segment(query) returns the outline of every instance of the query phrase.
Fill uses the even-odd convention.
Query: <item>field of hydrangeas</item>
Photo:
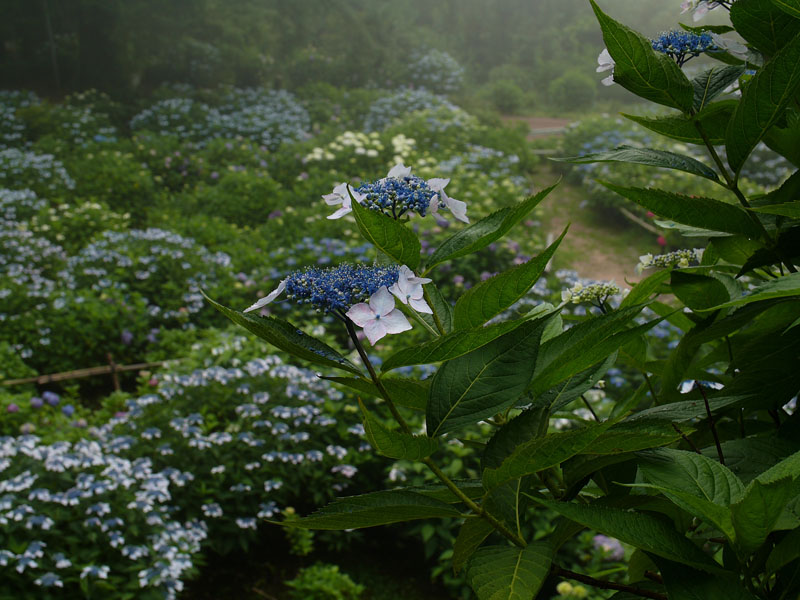
[[[204,301],[201,290],[225,305],[244,309],[271,290],[293,270],[374,260],[350,217],[330,219],[346,199],[322,200],[342,181],[366,192],[396,165],[409,165],[422,180],[448,179],[447,195],[467,204],[465,215],[452,207],[415,224],[425,251],[452,229],[516,202],[554,180],[525,139],[525,132],[482,122],[444,97],[422,89],[342,91],[310,86],[301,93],[255,89],[203,90],[176,85],[159,89],[142,106],[125,107],[94,91],[73,95],[56,104],[26,92],[0,92],[0,380],[18,379],[109,364],[156,362],[161,366],[120,374],[121,390],[112,390],[109,376],[0,387],[0,598],[177,598],[191,579],[214,571],[215,559],[270,542],[280,565],[288,552],[309,569],[288,584],[297,598],[311,598],[307,582],[357,596],[360,587],[333,567],[312,566],[316,558],[343,546],[341,536],[285,533],[270,523],[312,511],[341,492],[355,493],[395,482],[423,486],[430,478],[410,462],[374,458],[368,453],[355,393],[294,365],[261,342],[244,336]],[[544,247],[546,234],[536,213],[517,227],[511,241],[495,244],[447,269],[439,287],[451,298],[508,265],[523,263]],[[431,576],[452,598],[465,594],[464,579],[453,575],[444,549],[456,533],[446,522],[392,529],[397,544],[423,544]],[[580,294],[591,283],[571,271],[553,271],[502,318],[548,303],[571,302],[563,318],[598,310]],[[617,541],[586,534],[562,548],[566,563],[613,575],[626,553]],[[298,317],[298,308],[278,299],[263,310],[297,323],[317,337],[349,347],[330,314]],[[614,395],[639,384],[634,375],[616,367],[587,394],[595,412],[610,411]],[[565,154],[589,152],[609,121],[599,118],[571,127],[563,141]],[[678,330],[665,321],[649,330],[652,349],[675,347]],[[454,441],[445,449],[455,472],[479,460],[470,448]],[[563,408],[569,419],[592,417],[581,402]],[[604,293],[612,306],[625,296],[623,287],[608,283]],[[587,590],[562,586],[552,592],[562,598],[584,598]],[[700,259],[688,251],[658,260],[668,263]],[[620,141],[634,142],[644,135],[619,126]],[[290,579],[296,572],[272,570],[272,579]],[[570,175],[579,179],[592,175],[579,166]],[[416,333],[409,330],[401,343],[413,345]],[[590,187],[588,202],[603,202]],[[412,370],[423,378],[429,370],[423,366]],[[658,262],[645,255],[642,268]]]

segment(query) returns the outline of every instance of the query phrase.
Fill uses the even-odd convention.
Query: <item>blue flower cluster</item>
[[[393,217],[398,218],[407,212],[415,212],[421,216],[425,216],[431,200],[436,194],[423,179],[413,175],[400,178],[391,177],[362,185],[355,190],[367,196],[362,204],[371,210],[382,212],[390,211]]]
[[[389,287],[398,281],[398,266],[368,266],[345,263],[336,267],[326,268],[311,267],[290,274],[285,281],[287,297],[311,304],[318,310],[328,312],[344,312],[355,304],[366,300],[380,288],[384,286]]]
[[[700,34],[693,33],[685,31],[669,31],[661,34],[656,39],[652,40],[652,46],[654,50],[665,54],[675,60],[680,67],[691,58],[699,56],[701,53],[716,50],[716,47],[710,34],[705,32]]]
[[[419,111],[445,109],[457,113],[466,114],[462,110],[442,96],[434,94],[424,89],[411,90],[403,89],[391,95],[378,99],[371,105],[364,124],[364,130],[368,132],[384,130],[395,122],[399,115],[407,115]]]

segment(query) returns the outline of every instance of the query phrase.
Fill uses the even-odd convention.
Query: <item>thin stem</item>
[[[485,519],[501,534],[518,547],[524,548],[527,544],[525,540],[510,530],[499,520],[476,503],[461,490],[456,485],[430,458],[426,457],[422,461],[452,493],[476,514]],[[358,339],[352,322],[348,319],[346,323],[348,333],[353,341],[357,350],[375,385],[386,402],[393,416],[404,432],[410,434],[412,433],[410,427],[397,409],[388,392],[382,383],[368,357],[361,343]]]
[[[355,346],[375,385],[386,402],[393,416],[405,433],[411,433],[411,429],[403,418],[383,385],[357,336],[355,329],[351,320],[347,319],[346,323],[347,330]]]
[[[664,594],[640,588],[597,579],[586,575],[581,574],[553,565],[552,570],[552,574],[556,576],[574,580],[595,587],[626,592],[635,595],[656,600],[668,600],[668,596]]]
[[[658,398],[655,392],[654,387],[650,378],[646,371],[642,371],[643,374],[646,381],[655,404],[658,404]]]
[[[695,453],[703,455],[702,453],[690,439],[685,435],[675,423],[672,423],[672,426],[675,430],[682,438],[692,449]]]
[[[584,394],[580,394],[582,395],[580,396],[584,403],[591,413],[595,420],[595,421],[599,422],[600,420],[598,416],[589,402],[586,398]]]
[[[695,120],[694,125],[701,136],[712,158],[716,164],[724,178],[727,185],[723,185],[735,195],[742,206],[747,210],[751,207],[747,199],[738,187],[738,173],[731,175],[725,167],[709,138],[699,122]],[[756,214],[748,210],[747,212],[751,220],[760,230],[765,242],[770,249],[774,250],[788,270],[793,273],[797,271],[791,261],[777,245],[776,241],[772,239],[761,221]]]
[[[699,389],[703,397],[707,414],[709,419],[709,423],[715,443],[720,463],[725,466],[724,458],[719,438],[706,393],[704,388],[699,381],[695,381],[695,384]]]
[[[771,409],[768,412],[768,413],[772,419],[776,427],[776,429],[779,429],[781,425],[779,414],[777,410]]]
[[[435,337],[439,337],[441,334],[435,329],[428,324],[417,312],[410,308],[407,312],[411,315],[413,319],[419,323]]]
[[[446,332],[443,324],[440,318],[435,309],[431,300],[430,295],[423,285],[423,295],[426,302],[431,308],[433,312],[433,316],[434,322],[441,335],[445,335]]]

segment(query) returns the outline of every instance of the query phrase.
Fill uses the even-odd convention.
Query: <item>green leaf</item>
[[[454,312],[454,329],[467,329],[481,326],[487,321],[507,308],[526,294],[541,275],[567,232],[568,226],[555,242],[539,255],[524,263],[516,266],[484,281],[469,290],[457,300]]]
[[[446,503],[419,493],[399,490],[390,490],[337,499],[306,517],[296,520],[279,523],[291,527],[320,530],[333,530],[356,529],[421,519],[443,517],[459,517],[460,511]]]
[[[743,66],[715,66],[710,69],[703,72],[698,75],[691,81],[694,89],[694,111],[699,112],[704,108],[730,85],[736,81],[743,74],[745,70]]]
[[[755,596],[737,583],[736,578],[729,573],[727,577],[719,576],[711,576],[693,569],[688,569],[682,564],[678,564],[653,557],[663,578],[669,600],[758,600]]]
[[[739,34],[751,45],[768,58],[772,56],[787,44],[800,30],[800,21],[786,18],[786,14],[777,8],[775,3],[771,3],[767,0],[738,0],[730,7],[730,19]]]
[[[644,279],[635,284],[629,293],[620,304],[620,308],[625,308],[647,301],[652,294],[657,292],[661,289],[664,282],[671,277],[671,270],[660,270],[653,273]]]
[[[382,364],[381,370],[385,372],[403,366],[434,363],[453,359],[468,353],[489,343],[495,339],[521,326],[526,321],[520,320],[503,322],[489,326],[466,330],[460,330],[419,345],[402,349],[391,356]]]
[[[437,483],[397,488],[397,490],[415,493],[450,504],[457,504],[462,502],[461,498],[457,497],[452,490],[442,484]],[[474,500],[482,498],[485,494],[485,490],[480,480],[474,480],[470,479],[460,480],[451,480],[457,488],[468,497]]]
[[[768,130],[764,138],[764,143],[771,149],[781,155],[794,165],[800,168],[800,145],[796,143],[800,135],[800,113],[790,107],[786,112],[786,126],[777,124]]]
[[[571,341],[576,342],[556,361],[550,362],[547,366],[542,368],[538,365],[534,378],[531,385],[534,391],[545,390],[604,360],[609,356],[659,323],[664,319],[659,318],[628,329],[616,330],[611,331],[607,337],[599,338],[599,334],[605,327],[598,327],[596,331],[580,339],[577,335],[572,337]],[[558,338],[554,338],[553,343],[577,327],[573,327]],[[592,323],[600,319],[594,319],[587,323]],[[548,354],[552,348],[547,347]],[[637,312],[640,308],[634,307]]]
[[[604,455],[619,454],[656,448],[670,444],[682,438],[670,424],[661,422],[639,422],[633,423],[624,421],[615,425],[598,437],[583,450],[584,454]]]
[[[697,568],[709,573],[725,573],[723,569],[681,533],[676,530],[671,522],[665,518],[642,512],[631,511],[618,508],[593,505],[584,505],[533,498],[538,503],[557,512],[567,518],[604,534],[618,539],[657,556]]]
[[[747,484],[787,456],[797,451],[800,446],[800,442],[791,442],[781,438],[770,435],[766,437],[750,437],[723,441],[721,445],[727,467],[738,476],[742,483]],[[708,448],[705,452],[712,458],[717,458],[716,448]]]
[[[735,31],[733,27],[725,25],[711,25],[689,26],[680,22],[679,25],[683,30],[699,34],[706,32],[714,33],[722,35],[723,34]]]
[[[415,234],[400,222],[379,212],[367,209],[353,198],[351,204],[357,225],[363,237],[377,248],[395,260],[401,265],[406,265],[413,270],[419,265],[421,245]]]
[[[777,215],[800,219],[800,201],[796,201],[794,202],[789,202],[781,204],[768,205],[756,207],[751,207],[750,210],[757,212]]]
[[[736,532],[736,545],[746,553],[752,553],[762,545],[775,526],[791,496],[792,482],[790,476],[764,483],[756,479],[749,484],[742,499],[731,506],[732,512],[733,525]]]
[[[617,357],[617,353],[612,353],[609,357],[597,366],[592,366],[567,378],[552,388],[537,396],[536,403],[549,406],[551,411],[557,411],[579,397],[594,386],[614,364]]]
[[[784,537],[775,547],[770,554],[767,560],[766,567],[768,573],[774,573],[786,565],[800,557],[800,529],[795,529],[784,536]]]
[[[481,459],[482,469],[499,467],[508,456],[512,455],[516,447],[533,439],[542,437],[546,434],[549,421],[549,411],[546,407],[535,405],[523,412],[496,431],[487,444]]]
[[[633,414],[625,421],[631,423],[658,420],[679,424],[706,416],[706,409],[703,400],[687,400],[653,407]],[[740,406],[753,399],[752,395],[743,395],[741,396],[728,396],[709,399],[709,404],[713,415],[722,410]]]
[[[438,448],[438,440],[424,436],[416,436],[402,432],[390,430],[371,414],[367,410],[363,403],[359,399],[359,403],[364,419],[364,426],[366,438],[377,452],[383,456],[395,459],[403,459],[413,461],[419,461],[433,454]]]
[[[498,468],[486,468],[483,472],[483,482],[487,490],[495,488],[510,480],[529,475],[560,464],[566,460],[580,453],[610,426],[611,422],[592,424],[583,428],[550,434],[543,437],[532,439],[517,446],[511,455],[506,458]]]
[[[671,280],[671,285],[674,295],[692,310],[703,311],[730,300],[730,295],[725,285],[716,278],[676,269],[672,271]]]
[[[513,405],[525,390],[532,376],[544,324],[541,320],[527,322],[515,330],[502,336],[480,348],[443,364],[433,378],[426,415],[427,430],[432,437],[455,430],[493,415]]]
[[[426,272],[436,265],[453,259],[471,254],[489,245],[506,234],[513,227],[528,215],[556,186],[555,184],[530,197],[514,206],[501,209],[470,226],[463,229],[442,243],[428,260],[426,264]]]
[[[381,378],[381,382],[388,392],[393,401],[397,404],[411,409],[424,411],[427,405],[427,400],[429,392],[429,382],[415,379],[388,377]],[[381,393],[372,382],[363,378],[331,377],[322,378],[351,388],[376,398],[382,398]]]
[[[800,0],[772,0],[773,4],[785,12],[796,18],[800,19]]]
[[[604,162],[621,162],[639,164],[683,171],[715,181],[719,181],[715,171],[696,159],[671,152],[647,148],[639,148],[623,145],[612,150],[588,154],[575,157],[552,159],[557,161],[581,164]]]
[[[737,100],[723,100],[706,106],[699,114],[690,117],[680,115],[661,117],[642,117],[623,113],[622,116],[664,136],[683,142],[704,146],[705,142],[696,125],[698,123],[712,145],[724,145],[727,126],[738,104]]]
[[[458,574],[465,565],[468,560],[490,534],[494,532],[494,527],[486,520],[482,518],[468,518],[463,523],[456,538],[453,549],[453,569],[455,574]]]
[[[715,524],[731,541],[735,537],[731,517],[730,505],[742,498],[745,488],[737,476],[727,468],[711,458],[694,453],[671,449],[660,449],[652,451],[640,453],[640,468],[645,478],[657,489],[661,491],[677,505],[691,514],[696,514]]]
[[[453,307],[444,297],[438,288],[433,284],[424,284],[423,289],[426,300],[434,312],[431,316],[420,312],[420,316],[428,322],[434,329],[438,329],[436,319],[438,319],[445,333],[450,333],[453,329]]]
[[[789,478],[793,480],[800,477],[800,450],[785,458],[756,477],[759,482],[766,484]]]
[[[274,346],[300,359],[323,366],[332,367],[360,375],[360,369],[351,363],[335,350],[322,342],[308,335],[290,323],[272,316],[263,317],[247,313],[242,313],[224,306],[211,299],[203,293],[207,301],[215,308],[235,323],[243,327]]]
[[[760,69],[745,88],[740,102],[736,109],[726,132],[726,146],[728,162],[734,172],[738,175],[751,152],[769,129],[778,122],[786,107],[795,96],[800,88],[800,34],[774,55],[764,67]]]
[[[800,295],[800,273],[792,273],[761,285],[752,290],[749,294],[722,304],[718,304],[712,308],[716,309],[743,305],[766,300],[796,296]]]
[[[726,467],[715,460],[695,453],[673,449],[660,449],[639,453],[641,471],[647,480],[667,490],[680,490],[721,506],[728,506],[742,498],[745,488],[740,479]]]
[[[611,56],[615,60],[614,81],[638,96],[656,103],[679,109],[688,113],[692,110],[693,90],[692,85],[674,61],[663,54],[653,51],[651,42],[643,36],[609,17],[598,7],[594,0],[590,1],[602,30],[604,41]]]
[[[467,571],[467,578],[470,586],[479,600],[530,600],[537,595],[549,573],[552,559],[552,550],[548,544],[541,542],[530,544],[523,549],[509,546],[489,546],[478,550],[470,561]]]
[[[655,189],[625,187],[606,182],[600,181],[602,185],[629,199],[660,216],[689,226],[735,234],[742,234],[752,238],[759,237],[760,231],[745,211],[734,205],[710,198],[688,196]]]

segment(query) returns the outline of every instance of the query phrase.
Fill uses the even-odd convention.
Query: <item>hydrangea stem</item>
[[[428,456],[422,461],[448,489],[471,510],[477,515],[485,519],[501,534],[514,544],[520,547],[524,547],[528,544],[522,537],[514,533],[495,517],[485,510],[462,491]],[[374,383],[396,421],[405,433],[412,434],[411,429],[398,410],[377,374],[356,334],[352,321],[347,319],[346,324],[347,330]]]

